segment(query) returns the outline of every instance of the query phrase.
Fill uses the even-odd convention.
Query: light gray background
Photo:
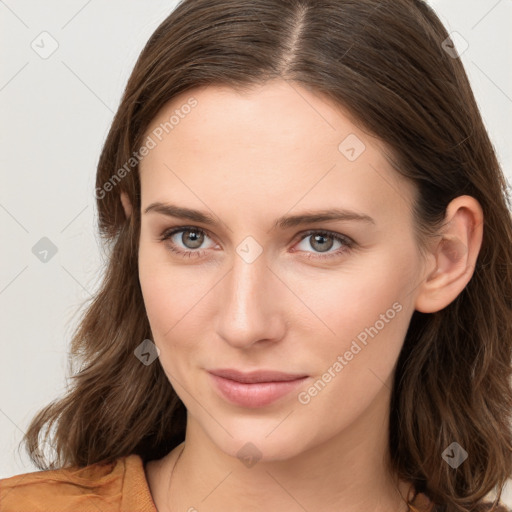
[[[30,419],[42,407],[65,391],[68,344],[83,300],[95,293],[104,261],[96,230],[97,215],[94,195],[95,169],[100,151],[130,72],[141,49],[157,26],[177,4],[173,1],[79,0],[70,1],[0,0],[0,34],[3,53],[0,74],[0,106],[1,110],[0,161],[2,184],[0,191],[0,220],[2,243],[0,274],[0,323],[2,330],[0,369],[0,478],[36,470],[24,453],[20,457],[15,450]],[[512,0],[431,0],[449,32],[456,31],[470,44],[461,57],[469,76],[486,124],[509,182],[512,176],[511,146],[512,122]],[[47,237],[59,248],[54,257],[44,264],[32,252],[32,247],[43,237]],[[46,30],[57,43],[59,48],[45,60],[30,45],[42,52],[51,49],[51,38],[39,35]],[[509,483],[505,502],[512,507],[512,487]]]

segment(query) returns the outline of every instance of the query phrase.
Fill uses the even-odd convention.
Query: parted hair
[[[347,111],[361,129],[381,140],[396,171],[413,183],[418,193],[412,210],[420,248],[442,227],[448,203],[460,194],[476,197],[484,212],[483,241],[471,279],[461,293],[444,309],[430,314],[414,311],[396,366],[391,399],[389,441],[391,472],[434,501],[436,511],[450,512],[506,510],[500,503],[503,486],[512,475],[511,384],[512,308],[512,229],[510,193],[460,58],[446,50],[452,46],[450,36],[434,11],[422,0],[183,0],[158,27],[146,44],[133,69],[99,157],[96,179],[96,199],[100,237],[109,256],[99,291],[87,302],[71,340],[69,367],[70,377],[65,394],[41,409],[32,420],[22,443],[39,469],[89,465],[136,453],[145,461],[161,458],[185,439],[186,409],[166,377],[159,360],[145,366],[133,353],[144,339],[153,339],[139,283],[137,259],[140,230],[140,182],[138,165],[125,166],[143,144],[149,126],[162,107],[177,95],[199,86],[226,85],[243,92],[277,78],[326,96]],[[469,454],[466,460],[455,469],[444,461],[441,454],[455,441]],[[127,219],[119,197],[124,190],[133,205],[132,215]],[[55,457],[45,456],[44,445],[52,445]],[[485,500],[492,491],[497,497],[493,504]]]

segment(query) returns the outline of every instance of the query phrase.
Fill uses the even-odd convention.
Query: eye
[[[317,259],[322,259],[340,256],[341,254],[351,250],[355,243],[352,239],[344,235],[327,231],[319,231],[311,230],[301,235],[302,237],[300,243],[305,243],[306,247],[305,248],[311,247],[314,249],[327,254],[311,253],[306,254],[308,258]],[[334,244],[333,240],[341,245],[336,250],[331,252],[327,252],[332,248]]]
[[[352,239],[344,235],[327,231],[312,230],[301,234],[300,243],[306,246],[299,250],[307,252],[308,247],[320,252],[308,253],[305,257],[315,259],[323,259],[336,257],[351,250],[355,243]],[[205,238],[210,238],[205,230],[191,226],[181,226],[164,231],[160,237],[161,242],[166,242],[170,251],[184,257],[201,257],[207,249],[197,250],[204,242]],[[334,251],[328,252],[333,246],[336,241],[340,246]],[[181,234],[181,236],[175,236]]]
[[[166,231],[161,235],[160,240],[163,242],[169,241],[168,246],[171,251],[183,257],[200,257],[204,251],[193,250],[201,246],[206,236],[208,236],[205,231],[199,228],[188,226],[180,226]],[[185,251],[173,238],[180,233],[182,235],[176,238],[183,244]]]

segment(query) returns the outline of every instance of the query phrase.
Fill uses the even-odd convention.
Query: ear
[[[123,206],[125,213],[127,219],[130,218],[132,211],[132,206],[128,196],[125,191],[121,191],[120,196],[121,202]]]
[[[441,240],[435,243],[432,250],[432,258],[435,262],[435,267],[423,280],[416,298],[415,309],[425,313],[432,313],[440,310],[447,306],[460,294],[472,277],[483,238],[483,212],[481,206],[477,200],[470,196],[465,195],[458,197],[451,201],[446,210],[445,223],[440,234]]]

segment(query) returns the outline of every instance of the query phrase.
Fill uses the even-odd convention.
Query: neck
[[[278,460],[263,457],[251,466],[246,465],[235,455],[229,455],[220,449],[205,433],[199,424],[189,415],[184,446],[180,445],[166,457],[165,472],[165,490],[162,494],[162,501],[169,511],[184,510],[188,511],[207,510],[211,512],[228,512],[242,509],[264,511],[284,510],[295,512],[318,510],[325,512],[359,512],[364,509],[379,512],[405,512],[409,510],[406,501],[410,496],[411,486],[392,477],[387,466],[388,418],[386,414],[381,415],[378,408],[368,412],[372,417],[362,418],[332,438],[315,445],[291,457]],[[168,486],[169,477],[178,456],[182,450],[179,462],[174,468],[170,490]],[[363,420],[367,425],[371,425],[371,432],[361,430]],[[382,401],[380,412],[385,411],[386,401]]]
[[[325,512],[359,512],[364,509],[379,512],[408,512],[406,501],[410,495],[411,485],[384,477],[384,466],[375,466],[375,471],[365,475],[356,464],[341,467],[345,462],[333,463],[325,457],[325,464],[318,463],[318,447],[314,447],[315,455],[304,453],[300,457],[285,461],[259,462],[252,468],[244,467],[238,459],[221,460],[207,471],[198,471],[200,457],[186,443],[172,479],[172,485],[164,499],[169,511],[182,510],[193,512],[206,509],[210,512],[249,510],[266,511],[283,510],[300,512],[318,510]]]

